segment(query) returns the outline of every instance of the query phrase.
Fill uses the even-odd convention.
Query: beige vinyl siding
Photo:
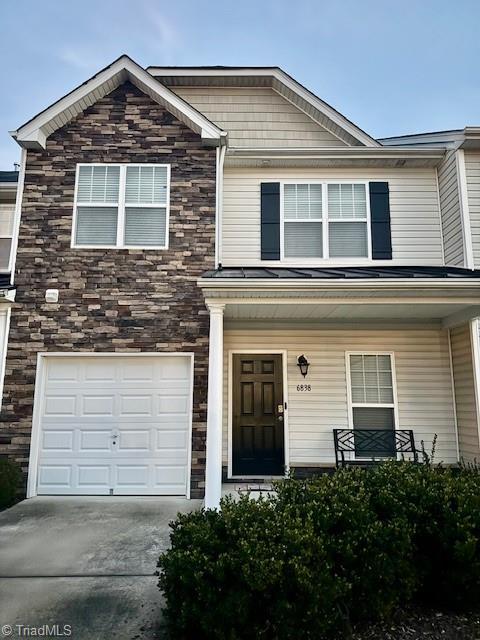
[[[438,168],[438,181],[440,202],[442,218],[442,227],[444,247],[445,265],[464,266],[464,245],[457,172],[456,151],[449,151],[445,159]]]
[[[465,151],[465,166],[467,182],[467,190],[471,229],[474,261],[476,269],[480,267],[480,153],[477,153]]]
[[[397,383],[398,409],[397,427],[403,429],[413,429],[418,447],[423,439],[428,452],[435,432],[438,436],[436,459],[448,463],[456,463],[457,451],[450,364],[448,333],[436,328],[415,328],[406,329],[320,329],[316,330],[282,329],[226,329],[224,336],[225,359],[224,430],[224,464],[227,460],[228,406],[228,354],[230,350],[287,350],[288,395],[284,396],[288,404],[290,464],[294,466],[325,465],[334,463],[333,427],[348,428],[347,385],[345,352],[350,351],[381,352],[393,352]],[[296,364],[299,354],[305,354],[311,364],[307,378],[302,377]],[[305,383],[312,384],[312,392],[299,392],[296,385]]]
[[[480,453],[475,384],[473,369],[473,361],[470,326],[468,325],[452,329],[450,334],[454,377],[454,383],[460,457],[468,461],[478,460]]]
[[[278,148],[283,147],[317,147],[348,146],[344,142],[313,120],[271,88],[197,88],[174,87],[174,91],[214,123],[228,131],[229,146],[234,147]]]
[[[390,189],[391,222],[393,253],[393,259],[399,263],[417,265],[443,265],[440,217],[435,169],[261,169],[251,169],[227,168],[224,174],[222,238],[222,263],[226,266],[279,266],[279,261],[262,261],[260,255],[260,182],[265,181],[298,180],[351,180],[388,181]],[[284,264],[302,264],[300,259],[285,260]],[[313,264],[312,260],[302,262]],[[315,263],[322,263],[319,258]]]

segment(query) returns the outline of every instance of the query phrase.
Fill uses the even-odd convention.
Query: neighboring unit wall
[[[293,105],[271,88],[199,88],[171,87],[175,92],[196,108],[214,123],[228,131],[229,146],[234,147],[274,148],[285,147],[316,147],[347,146],[345,142],[339,139]]]
[[[224,465],[227,460],[228,387],[228,351],[233,350],[288,350],[288,392],[288,419],[290,455],[290,465],[300,467],[334,464],[333,428],[348,428],[347,378],[345,353],[349,351],[380,352],[393,352],[396,372],[398,407],[397,428],[414,430],[417,447],[424,441],[427,453],[431,450],[433,435],[437,434],[436,460],[451,463],[457,462],[457,449],[448,338],[448,332],[429,327],[419,328],[386,329],[378,328],[364,329],[352,327],[347,329],[247,329],[226,329],[224,341],[225,356],[224,433]],[[300,354],[305,354],[310,364],[307,378],[301,377],[296,361]],[[307,383],[313,387],[309,393],[297,391],[297,385]]]
[[[476,395],[474,369],[474,364],[472,338],[469,324],[450,330],[451,346],[454,380],[459,447],[460,458],[471,461],[480,459],[479,432]],[[478,340],[478,336],[474,336],[474,340]]]
[[[203,145],[200,137],[128,82],[99,101],[49,137],[45,151],[28,151],[15,280],[18,295],[12,313],[0,431],[0,451],[16,458],[25,465],[28,460],[38,352],[194,352],[195,364],[194,377],[192,468],[192,498],[203,495],[204,482],[208,345],[208,313],[196,281],[203,272],[214,267],[215,181],[216,151]],[[71,249],[72,222],[76,164],[80,163],[167,163],[171,165],[169,250]],[[59,303],[45,304],[46,288],[59,289]]]
[[[0,272],[6,272],[10,271],[10,257],[13,232],[16,197],[17,189],[16,191],[17,182],[0,187]]]
[[[460,204],[457,169],[456,155],[456,151],[448,151],[445,159],[438,168],[438,181],[440,202],[442,218],[442,226],[445,260],[445,264],[462,267],[465,265],[463,227]]]
[[[264,169],[231,169],[225,169],[224,180],[222,243],[222,262],[224,266],[278,266],[279,262],[260,261],[260,183],[264,181],[299,180],[325,180],[332,179],[388,181],[390,190],[390,205],[393,260],[412,265],[443,265],[442,240],[435,169]],[[300,259],[291,259],[284,264],[302,264]]]
[[[476,268],[480,268],[480,153],[465,151],[465,165],[467,184],[467,190],[472,239],[474,263]]]

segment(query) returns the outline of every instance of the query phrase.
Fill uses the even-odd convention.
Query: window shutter
[[[371,224],[372,246],[372,258],[379,260],[392,260],[392,254],[391,230],[390,215],[389,192],[388,182],[369,182],[370,200]]]
[[[261,260],[280,260],[280,183],[261,183]]]

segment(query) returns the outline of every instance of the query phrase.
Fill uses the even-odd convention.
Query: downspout
[[[27,154],[27,150],[22,147],[21,154],[21,160],[17,186],[16,200],[14,218],[14,227],[11,247],[9,264],[10,276],[10,284],[14,285],[14,278],[17,252],[19,233],[21,214],[23,196],[25,173]]]
[[[465,264],[465,268],[475,270],[472,237],[472,232],[470,218],[468,196],[464,149],[456,149],[456,156],[457,182],[459,194],[460,211],[464,238]]]
[[[223,210],[223,183],[224,165],[226,150],[226,145],[223,144],[216,149],[216,204],[215,227],[215,268],[218,269],[222,263],[222,232]]]

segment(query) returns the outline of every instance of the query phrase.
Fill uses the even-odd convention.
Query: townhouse
[[[478,234],[480,161],[475,130],[377,141],[278,68],[142,67],[123,56],[12,133],[23,150],[11,254],[3,303],[10,317],[8,348],[3,350],[4,374],[0,450],[28,466],[28,494],[164,495],[205,496],[206,506],[217,506],[223,489],[233,482],[266,481],[292,471],[305,477],[335,466],[334,431],[353,438],[352,462],[371,457],[371,444],[359,447],[360,431],[376,432],[382,443],[381,456],[399,455],[404,435],[429,450],[436,437],[436,459],[450,465],[479,455],[478,331],[480,238]]]

